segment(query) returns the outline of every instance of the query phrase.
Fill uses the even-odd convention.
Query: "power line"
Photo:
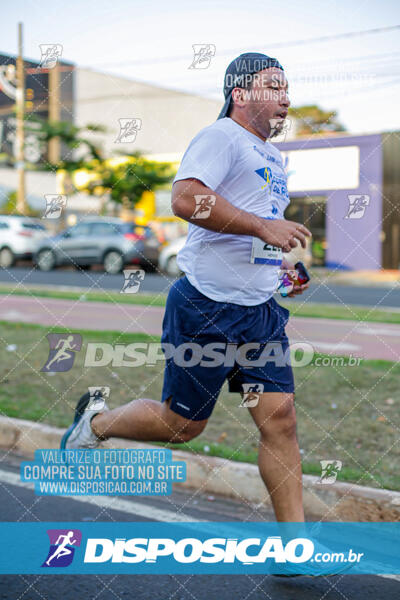
[[[274,48],[284,48],[319,43],[328,41],[374,34],[381,33],[385,33],[400,29],[400,25],[390,26],[365,30],[361,30],[339,34],[335,34],[313,38],[302,39],[289,42],[282,42],[269,44],[267,49]],[[104,63],[97,63],[95,66],[109,67],[135,65],[142,65],[166,63],[189,59],[188,55],[179,55],[168,57],[160,57],[149,59],[142,59],[122,62]],[[243,49],[235,48],[219,52],[217,56],[224,56],[233,54]],[[265,47],[265,43],[259,45],[261,49]]]
[[[323,42],[335,39],[339,39],[362,36],[362,35],[373,34],[392,31],[395,30],[400,29],[400,25],[395,25],[386,27],[370,29],[371,30],[362,30],[340,34],[336,34],[314,38],[299,40],[292,42],[283,42],[269,45],[269,47],[288,47],[300,45],[305,45],[310,43],[314,43]]]

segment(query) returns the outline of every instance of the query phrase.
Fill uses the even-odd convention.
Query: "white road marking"
[[[364,335],[377,336],[389,336],[398,337],[400,340],[400,327],[397,331],[391,329],[364,327],[362,328],[357,328],[354,333],[359,333]]]
[[[108,510],[116,510],[137,516],[142,516],[152,521],[165,522],[185,522],[189,528],[198,533],[205,533],[201,523],[208,523],[211,521],[204,519],[197,519],[184,513],[178,513],[171,511],[156,508],[148,504],[145,505],[137,502],[124,500],[117,497],[101,496],[57,496],[57,498],[66,498],[75,501],[92,504],[98,507]],[[213,530],[214,534],[223,537],[230,535],[236,538],[243,535],[243,523],[238,522],[238,529],[235,529],[235,525],[226,525],[220,522],[216,522]],[[18,473],[2,470],[0,468],[0,484],[3,483],[33,490],[33,484],[21,481]]]
[[[356,345],[343,342],[337,342],[339,343],[331,342],[323,342],[319,340],[295,340],[290,337],[290,344],[299,343],[305,343],[309,344],[315,348],[313,349],[330,350],[337,352],[337,351],[343,351],[356,351],[361,349],[361,347]]]
[[[57,496],[57,498],[66,498],[75,501],[92,504],[100,508],[111,510],[116,510],[131,514],[135,516],[142,516],[152,521],[165,522],[183,522],[193,531],[193,535],[199,534],[209,533],[209,529],[204,530],[203,523],[213,523],[213,535],[223,537],[230,537],[236,539],[243,537],[246,525],[245,522],[237,522],[238,529],[230,522],[226,523],[219,521],[215,522],[204,519],[197,519],[184,513],[177,513],[170,511],[156,508],[148,504],[141,504],[134,501],[121,500],[117,497],[97,496]],[[33,490],[33,484],[20,481],[20,474],[0,469],[0,485],[3,483]]]
[[[92,504],[108,510],[115,510],[146,518],[150,520],[169,522],[207,522],[201,519],[196,519],[184,513],[178,513],[171,511],[157,508],[148,504],[143,504],[138,502],[123,500],[118,497],[100,496],[57,496],[75,501]],[[18,473],[0,470],[0,483],[3,483],[33,490],[33,484],[26,482],[22,482]]]
[[[32,321],[32,317],[26,314],[16,310],[7,310],[7,311],[0,313],[0,319],[3,320],[8,320],[15,321],[13,320],[26,321]]]

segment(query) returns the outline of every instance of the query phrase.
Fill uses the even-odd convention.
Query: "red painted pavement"
[[[164,308],[135,305],[55,299],[27,296],[5,296],[0,296],[0,320],[41,324],[47,326],[57,326],[76,329],[111,330],[126,332],[140,332],[157,336],[161,335]],[[400,325],[382,323],[360,322],[341,320],[294,317],[289,320],[287,331],[291,343],[300,341],[310,343],[316,351],[359,357],[369,359],[384,359],[394,361],[400,361]]]

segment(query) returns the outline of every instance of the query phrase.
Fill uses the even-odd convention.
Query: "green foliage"
[[[19,213],[16,208],[17,200],[17,191],[13,190],[8,193],[6,202],[1,207],[1,213],[9,215],[18,215]],[[40,215],[39,211],[34,210],[28,205],[24,212],[24,216],[30,216],[35,217]]]
[[[54,138],[59,138],[60,142],[69,149],[71,155],[77,150],[79,150],[80,158],[71,160],[66,159],[57,162],[56,167],[71,172],[77,169],[86,167],[88,161],[95,160],[101,160],[102,156],[99,147],[85,137],[85,133],[90,132],[106,132],[105,128],[99,125],[90,124],[84,127],[77,127],[73,123],[61,121],[53,122],[45,120],[36,116],[31,116],[30,121],[25,128],[26,133],[35,135],[39,140],[44,145]],[[46,170],[54,170],[54,165],[46,163],[38,167]]]
[[[147,191],[151,191],[171,181],[174,173],[170,163],[161,163],[144,158],[139,152],[123,155],[128,160],[113,165],[108,162],[102,161],[93,161],[90,166],[96,173],[96,179],[88,183],[87,190],[90,193],[94,193],[96,189],[100,188],[103,193],[108,192],[111,199],[116,202],[128,204],[132,207],[139,201],[143,193]]]
[[[15,190],[8,192],[6,203],[1,206],[1,210],[2,214],[9,214],[7,215],[17,214],[16,206],[17,198],[17,194],[16,190]]]
[[[297,135],[309,135],[345,131],[344,125],[337,121],[337,115],[336,111],[326,111],[315,105],[306,105],[298,107],[293,107],[289,108],[289,116],[297,120]]]

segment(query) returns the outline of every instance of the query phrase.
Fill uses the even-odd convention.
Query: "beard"
[[[270,139],[279,136],[284,131],[286,123],[286,119],[276,117],[272,118],[264,114],[269,110],[265,106],[263,107],[259,104],[255,103],[251,108],[250,113],[250,122],[257,131],[267,139]]]

